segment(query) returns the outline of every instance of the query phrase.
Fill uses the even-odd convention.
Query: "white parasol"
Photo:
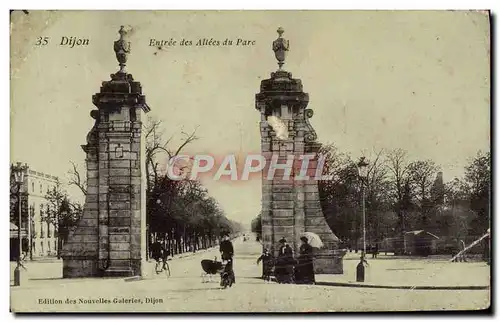
[[[324,246],[324,245],[321,239],[317,234],[310,232],[305,232],[301,234],[301,237],[306,237],[309,245],[315,248],[320,248]]]

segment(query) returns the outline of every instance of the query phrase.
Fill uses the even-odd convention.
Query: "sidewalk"
[[[14,289],[38,288],[48,285],[54,285],[54,281],[60,286],[76,284],[83,282],[88,283],[106,283],[107,281],[116,282],[116,280],[133,280],[133,279],[121,277],[108,277],[110,278],[94,277],[63,279],[62,274],[63,263],[62,259],[52,258],[47,258],[43,260],[26,261],[24,264],[28,270],[21,269],[22,283],[20,287],[14,287]],[[218,246],[210,248],[196,251],[196,253],[188,252],[173,256],[168,262],[172,265],[171,269],[175,270],[175,261],[182,259],[187,259],[205,255],[206,253],[218,251]],[[158,278],[154,272],[155,268],[155,260],[149,259],[146,263],[145,271],[147,275],[140,279],[153,279]],[[16,266],[16,262],[10,262],[10,285],[13,286],[14,278],[14,270]]]
[[[317,285],[377,288],[406,289],[419,289],[423,290],[440,289],[444,290],[449,289],[461,289],[465,290],[486,289],[490,288],[490,267],[483,262],[459,263],[454,263],[447,261],[443,261],[395,259],[391,260],[385,259],[368,259],[369,266],[365,270],[365,282],[356,282],[356,267],[359,261],[351,260],[344,261],[344,274],[340,275],[316,275]]]

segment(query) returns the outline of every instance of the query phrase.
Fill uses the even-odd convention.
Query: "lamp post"
[[[365,199],[365,181],[367,178],[368,167],[368,163],[365,161],[365,157],[361,157],[357,165],[361,181],[362,199],[362,215],[363,237],[363,249],[360,260],[359,264],[357,265],[356,276],[356,280],[359,282],[364,282],[365,276],[365,267],[366,259],[365,261],[366,251],[366,222]]]
[[[32,246],[33,240],[33,235],[32,237],[33,231],[32,222],[34,215],[34,207],[32,206],[30,206],[28,216],[28,232],[29,246],[28,246],[30,261],[33,260]]]
[[[22,243],[21,233],[22,219],[22,212],[21,191],[21,187],[23,183],[24,179],[24,168],[22,167],[20,162],[18,162],[17,167],[13,167],[12,169],[14,173],[15,181],[17,185],[18,199],[18,213],[19,211],[18,218],[18,237],[19,247],[16,267],[14,271],[14,286],[20,286],[21,282],[21,265]]]

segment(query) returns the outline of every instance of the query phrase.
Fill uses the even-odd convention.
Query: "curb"
[[[207,252],[218,249],[216,248],[218,247],[214,247],[205,249],[199,250],[198,249],[195,253],[191,252],[185,252],[185,253],[172,256],[172,260],[185,258],[195,256],[198,254],[202,254],[206,252]]]
[[[418,290],[483,290],[490,289],[490,286],[407,286],[385,285],[364,284],[356,283],[329,282],[315,282],[317,283],[314,285],[323,286],[351,287],[358,288],[368,288],[391,289],[395,289]]]

